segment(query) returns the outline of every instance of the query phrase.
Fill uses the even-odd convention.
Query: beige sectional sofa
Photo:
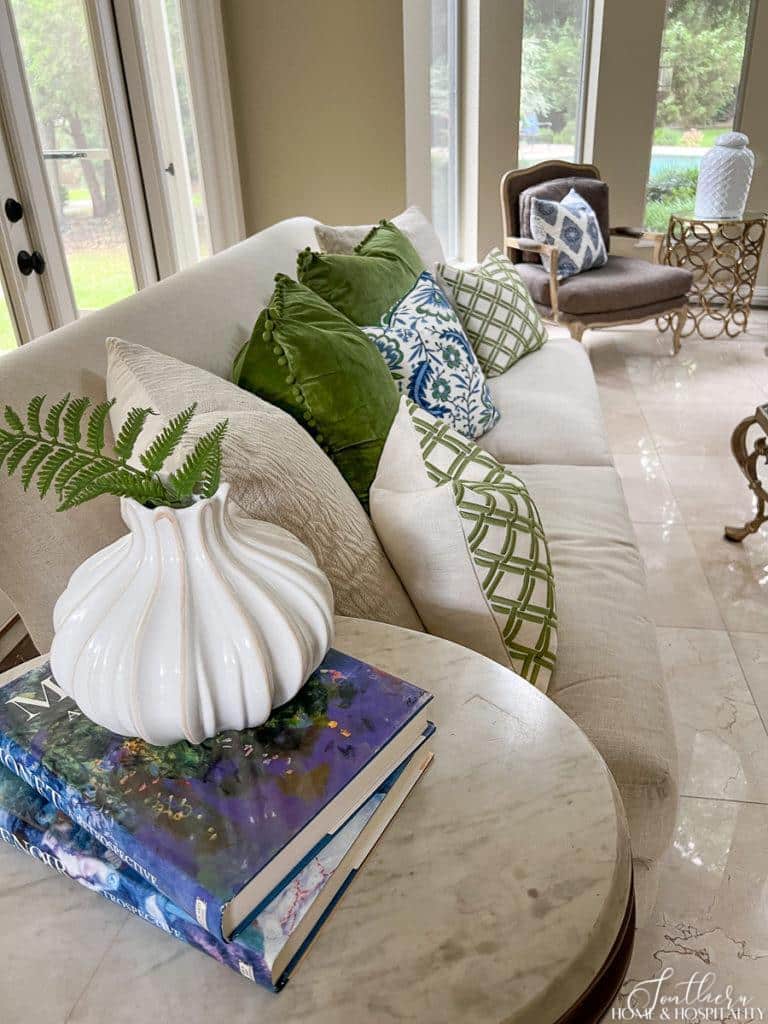
[[[627,811],[633,847],[639,913],[652,904],[656,863],[670,841],[676,813],[676,748],[652,622],[648,613],[644,574],[618,477],[611,460],[589,358],[583,346],[569,339],[554,339],[489,384],[502,414],[499,424],[479,442],[500,461],[510,464],[526,483],[538,505],[549,543],[555,574],[559,621],[557,666],[548,693],[588,735],[613,771]],[[294,218],[271,227],[239,245],[110,308],[73,323],[4,357],[0,363],[0,401],[21,405],[34,394],[45,393],[52,399],[68,391],[101,400],[105,397],[106,337],[112,334],[163,352],[227,377],[235,355],[249,335],[257,313],[269,297],[275,272],[293,273],[298,249],[315,244],[313,219]],[[36,644],[45,650],[51,640],[51,608],[73,569],[87,556],[125,532],[116,501],[105,497],[62,516],[6,479],[0,493],[0,585],[21,612]]]

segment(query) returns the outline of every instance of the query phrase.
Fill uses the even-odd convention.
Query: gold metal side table
[[[765,508],[768,504],[768,494],[758,474],[759,462],[768,463],[768,403],[756,408],[754,413],[740,422],[734,430],[731,439],[731,447],[732,453],[754,496],[756,505],[754,518],[741,526],[726,526],[724,532],[725,538],[735,542],[741,542],[749,535],[755,533],[768,519]],[[748,447],[748,433],[752,427],[758,427],[759,433],[753,439],[751,452]]]
[[[671,266],[685,267],[693,272],[694,280],[689,296],[688,315],[681,337],[687,337],[695,332],[702,338],[710,340],[723,336],[736,337],[747,329],[753,294],[768,221],[768,212],[747,212],[742,218],[702,219],[680,213],[671,215],[661,251],[661,262]],[[657,319],[658,329],[665,330],[671,326],[668,316]]]

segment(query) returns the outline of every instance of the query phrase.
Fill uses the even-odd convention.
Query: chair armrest
[[[610,228],[610,235],[615,236],[629,238],[639,241],[649,242],[652,246],[653,250],[653,262],[658,263],[662,245],[665,237],[665,233],[629,226],[619,226]]]
[[[530,238],[510,236],[505,237],[505,247],[514,249],[542,254],[548,252],[552,254],[558,252],[557,247],[546,243],[540,242]]]
[[[557,276],[559,251],[556,245],[540,242],[533,239],[510,236],[504,238],[505,250],[514,249],[521,251],[542,254],[549,254],[549,277],[550,303],[553,319],[557,319],[559,311],[558,288],[558,281]]]

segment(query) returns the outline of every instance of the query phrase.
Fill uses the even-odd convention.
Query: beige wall
[[[524,8],[522,0],[464,0],[462,8],[462,117],[464,125],[461,167],[462,217],[461,256],[467,260],[482,259],[491,247],[502,245],[503,235],[499,190],[500,177],[517,162],[520,91],[520,62]]]
[[[645,194],[655,119],[658,65],[664,22],[666,0],[596,0],[596,21],[601,28],[594,41],[590,74],[592,102],[585,134],[585,160],[596,164],[610,187],[611,219],[614,225],[642,225]]]
[[[232,99],[247,230],[249,234],[285,217],[304,213],[335,223],[368,222],[397,212],[405,206],[405,145],[402,4],[397,0],[222,0]]]
[[[741,115],[737,127],[750,137],[750,145],[756,156],[755,171],[747,207],[752,210],[768,210],[768,61],[764,58],[768,52],[768,0],[759,0],[753,23],[753,34],[748,61],[741,108]],[[768,304],[768,252],[764,252],[758,277],[758,292],[756,298],[763,305]]]

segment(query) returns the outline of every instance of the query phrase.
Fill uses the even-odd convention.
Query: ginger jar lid
[[[749,142],[748,136],[743,133],[735,131],[730,131],[722,134],[715,139],[715,146],[736,149],[746,148]]]

